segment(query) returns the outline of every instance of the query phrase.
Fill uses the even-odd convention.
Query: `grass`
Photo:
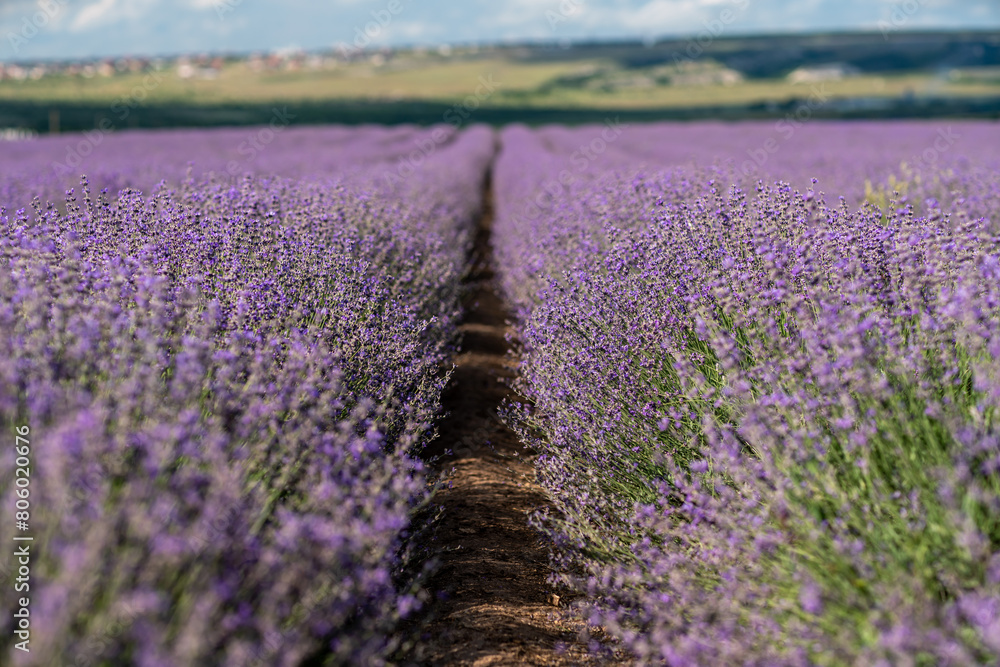
[[[550,62],[523,62],[508,58],[490,57],[474,59],[409,58],[378,65],[368,62],[343,64],[331,69],[288,71],[254,71],[245,63],[228,63],[214,79],[180,79],[172,69],[157,72],[158,81],[143,73],[91,78],[52,76],[36,80],[0,81],[0,101],[84,103],[110,104],[135,95],[145,104],[185,103],[202,105],[275,102],[287,103],[347,100],[395,101],[400,100],[458,103],[481,90],[480,76],[495,80],[497,91],[479,102],[485,106],[571,107],[588,108],[671,108],[777,102],[808,98],[814,92],[810,84],[794,84],[782,79],[755,79],[732,84],[672,85],[663,83],[663,67],[626,69],[609,61],[581,60]],[[864,75],[821,84],[831,98],[875,97],[899,98],[909,94],[956,97],[1000,95],[1000,79],[950,79],[924,74],[909,74],[889,77]]]
[[[143,102],[147,104],[178,102],[209,104],[280,101],[285,102],[355,99],[386,100],[398,99],[455,102],[475,93],[480,84],[479,78],[492,76],[499,91],[528,92],[552,79],[572,71],[579,65],[562,63],[550,64],[525,64],[499,59],[430,62],[378,67],[369,63],[342,65],[334,69],[306,71],[253,71],[244,63],[230,64],[223,68],[215,79],[180,79],[172,69],[157,73],[162,81],[150,83],[147,74],[127,74],[113,77],[75,78],[56,76],[33,80],[0,82],[0,100],[93,102],[110,104],[120,98],[127,98],[137,86],[149,88]]]

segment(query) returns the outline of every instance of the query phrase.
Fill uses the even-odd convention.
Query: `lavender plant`
[[[35,201],[30,210],[0,211],[0,335],[6,354],[0,365],[0,430],[28,423],[32,432],[32,506],[31,653],[15,650],[11,615],[0,621],[0,655],[13,664],[294,665],[317,658],[328,664],[380,664],[397,644],[396,623],[421,605],[426,595],[406,572],[406,540],[414,511],[428,499],[427,478],[416,452],[432,436],[459,314],[458,293],[472,219],[480,205],[481,180],[494,149],[488,129],[465,131],[407,180],[381,181],[390,153],[351,173],[308,172],[297,180],[263,174],[178,176],[145,195],[133,189],[93,195],[87,180],[59,206]],[[14,507],[14,453],[8,447],[0,456],[0,504]],[[14,589],[6,585],[0,593],[3,609],[14,608]],[[0,538],[9,544],[14,527],[3,521]],[[271,166],[293,157],[277,146]],[[378,156],[379,146],[370,136],[367,151]]]
[[[997,407],[1000,396],[1000,300],[996,290],[1000,253],[997,173],[971,162],[909,167],[906,194],[886,190],[901,170],[878,171],[885,205],[828,204],[813,183],[804,189],[750,182],[719,154],[710,168],[655,166],[637,174],[612,152],[542,198],[530,182],[546,183],[568,156],[549,135],[508,129],[498,169],[497,251],[507,292],[519,308],[525,359],[517,388],[530,404],[510,407],[509,419],[539,452],[537,471],[557,510],[535,518],[556,542],[561,580],[589,594],[588,618],[616,633],[641,664],[990,664],[1000,658],[1000,491]],[[891,129],[905,151],[913,126]],[[585,142],[586,128],[560,141],[568,147]]]

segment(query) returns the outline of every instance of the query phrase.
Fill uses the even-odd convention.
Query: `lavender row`
[[[524,358],[517,388],[528,404],[509,406],[508,419],[540,454],[536,469],[557,510],[533,518],[555,541],[561,580],[588,595],[582,614],[615,634],[640,663],[676,665],[991,664],[1000,659],[1000,437],[1000,176],[981,152],[944,154],[934,163],[906,163],[913,146],[936,133],[934,126],[884,124],[859,128],[880,133],[879,145],[902,147],[894,153],[871,155],[866,145],[828,147],[827,170],[816,166],[815,155],[782,154],[761,182],[735,161],[753,133],[711,159],[670,166],[671,157],[637,169],[628,162],[629,128],[612,142],[605,128],[506,130],[496,171],[497,211],[495,241],[502,284],[517,308]],[[645,155],[705,154],[694,139],[726,128],[696,126],[646,128]],[[811,175],[843,183],[854,170],[852,189],[826,196]],[[998,127],[969,125],[963,131],[996,145]]]
[[[61,201],[63,191],[78,184],[80,175],[86,173],[96,191],[106,188],[115,193],[127,187],[150,192],[161,180],[176,185],[189,174],[198,177],[211,173],[235,176],[251,173],[301,179],[348,177],[356,184],[359,178],[381,188],[406,179],[422,168],[423,162],[447,150],[460,134],[450,125],[421,128],[413,126],[308,127],[288,126],[290,111],[277,108],[271,125],[245,128],[142,130],[119,132],[95,130],[89,132],[44,136],[31,141],[9,143],[0,154],[0,202],[26,206],[34,196]]]
[[[497,249],[512,256],[502,257],[504,289],[519,308],[531,303],[540,286],[539,275],[556,275],[576,261],[589,261],[570,248],[574,243],[595,243],[589,222],[596,219],[624,228],[644,221],[652,208],[666,203],[693,200],[706,192],[711,180],[719,185],[736,184],[751,192],[758,182],[785,182],[804,192],[818,178],[817,189],[855,208],[869,201],[886,210],[895,191],[899,207],[912,205],[917,213],[936,215],[949,207],[976,218],[996,214],[998,196],[993,185],[1000,163],[993,149],[1000,132],[995,124],[955,121],[936,123],[902,121],[886,122],[765,122],[626,125],[610,118],[604,125],[575,128],[548,126],[532,131],[518,125],[503,132],[503,153],[495,171],[499,220],[516,220],[532,232],[518,240],[514,234]],[[530,151],[530,163],[511,158],[523,150]],[[554,242],[551,251],[538,245]]]
[[[33,463],[30,489],[32,549],[30,654],[16,650],[11,615],[0,621],[0,656],[13,664],[296,665],[319,656],[331,664],[380,664],[397,647],[397,624],[425,599],[406,557],[412,513],[427,500],[428,486],[417,451],[432,435],[459,314],[458,294],[472,219],[480,205],[481,180],[493,152],[491,131],[476,128],[455,137],[404,178],[380,179],[383,167],[329,177],[303,166],[300,181],[269,175],[191,174],[149,192],[91,193],[87,184],[60,204],[0,213],[0,340],[6,352],[0,364],[0,429],[30,425]],[[112,161],[125,179],[147,177],[142,156],[159,149],[157,141],[123,136]],[[0,504],[14,507],[14,452],[7,447],[0,456]],[[187,137],[173,135],[177,153],[211,158],[200,134]],[[313,150],[299,150],[298,164],[330,161],[317,130]],[[393,153],[372,140],[366,150],[387,164]],[[13,585],[0,591],[3,609],[15,608]],[[9,554],[1,562],[5,582],[14,578]],[[15,527],[4,521],[0,538],[9,545]],[[273,160],[292,164],[292,152],[275,151]],[[358,144],[339,157],[366,151]]]

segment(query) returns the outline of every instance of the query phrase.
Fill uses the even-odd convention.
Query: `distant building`
[[[797,84],[802,83],[815,83],[839,80],[860,74],[860,70],[850,65],[842,63],[830,63],[830,64],[806,67],[800,67],[794,70],[787,75],[786,79],[791,83]]]
[[[738,71],[720,66],[719,68],[703,68],[698,71],[682,71],[672,75],[669,79],[673,85],[683,86],[734,85],[744,81],[744,76]]]
[[[186,58],[180,58],[177,62],[177,76],[182,79],[190,79],[194,77],[196,73],[196,67]]]
[[[0,141],[4,142],[29,140],[34,139],[38,133],[33,130],[21,128],[0,128]]]
[[[6,67],[6,78],[18,81],[23,81],[28,78],[29,74],[27,69],[16,64],[12,64],[7,66]]]

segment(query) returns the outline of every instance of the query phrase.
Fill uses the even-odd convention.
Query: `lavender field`
[[[314,130],[287,134],[238,177],[211,171],[240,143],[241,133],[158,133],[110,138],[88,166],[106,190],[84,184],[61,196],[58,170],[45,168],[65,147],[55,140],[22,145],[3,156],[2,262],[0,419],[5,433],[30,427],[30,528],[35,538],[31,577],[31,653],[16,650],[15,619],[5,612],[0,649],[4,664],[295,665],[318,655],[338,664],[376,664],[392,652],[397,622],[422,604],[427,595],[415,586],[420,564],[407,562],[410,517],[428,499],[427,479],[417,453],[432,434],[455,340],[459,287],[473,219],[481,205],[481,180],[494,148],[490,130],[471,130],[453,138],[408,178],[383,179],[423,130]],[[5,446],[0,461],[3,507],[15,507],[15,449]],[[15,609],[14,562],[4,557],[3,609]],[[15,525],[4,521],[0,537],[10,545]]]
[[[508,419],[540,453],[536,471],[554,506],[532,517],[556,547],[558,578],[585,595],[579,611],[614,634],[640,664],[859,665],[995,665],[1000,657],[1000,166],[994,149],[1000,142],[996,124],[812,124],[782,142],[771,124],[633,128],[616,135],[601,128],[507,128],[496,168],[497,216],[495,242],[504,293],[517,309],[523,359],[516,387],[527,403],[508,408]]]
[[[625,126],[610,119],[603,127],[284,128],[257,151],[250,130],[128,132],[105,137],[84,156],[65,136],[4,145],[0,165],[0,428],[12,444],[21,432],[31,444],[0,449],[0,505],[30,508],[31,591],[16,589],[18,566],[9,547],[0,560],[0,663],[19,665],[193,665],[410,664],[415,623],[448,596],[426,583],[432,569],[436,465],[426,448],[436,437],[468,302],[468,275],[482,258],[473,240],[489,238],[498,290],[513,317],[508,338],[516,398],[496,407],[521,441],[548,504],[525,515],[551,552],[551,581],[570,604],[557,612],[589,623],[594,638],[580,640],[595,663],[667,665],[986,665],[1000,658],[1000,124],[966,122],[704,123]],[[17,649],[20,597],[31,594],[31,653]],[[10,546],[23,529],[4,516],[0,540]],[[16,482],[27,457],[31,485]]]

